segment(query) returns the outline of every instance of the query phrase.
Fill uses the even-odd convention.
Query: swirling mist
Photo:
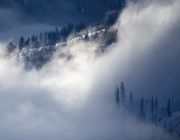
[[[142,96],[163,95],[164,93],[171,94],[178,97],[180,80],[179,73],[180,63],[178,62],[179,56],[179,41],[178,37],[180,33],[178,9],[180,8],[180,1],[174,0],[170,2],[154,1],[139,4],[130,2],[119,17],[118,21],[112,28],[118,29],[118,41],[110,46],[107,52],[102,55],[97,55],[96,51],[99,46],[99,42],[90,41],[92,42],[78,41],[73,43],[69,42],[65,48],[59,48],[53,57],[51,61],[40,70],[25,71],[21,60],[17,61],[16,56],[16,52],[8,57],[4,49],[6,44],[1,43],[0,56],[0,137],[4,140],[20,140],[18,139],[35,140],[59,140],[83,140],[110,139],[139,140],[157,138],[165,140],[175,139],[167,134],[162,130],[150,124],[143,123],[138,121],[125,110],[117,109],[113,102],[115,85],[123,81],[127,84],[128,90],[133,90],[136,96]],[[71,56],[70,60],[59,58],[62,53]]]

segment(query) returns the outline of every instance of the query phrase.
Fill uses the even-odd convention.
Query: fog
[[[180,33],[178,9],[180,8],[180,2],[176,0],[170,2],[154,1],[147,1],[142,4],[138,4],[129,3],[127,7],[119,17],[118,21],[112,28],[118,28],[118,41],[109,47],[108,51],[101,55],[96,53],[98,46],[100,46],[99,42],[90,42],[78,41],[73,43],[69,41],[66,48],[60,48],[54,55],[51,61],[40,70],[25,71],[21,60],[17,61],[15,53],[7,57],[5,50],[6,43],[2,42],[0,45],[0,138],[4,140],[20,140],[18,139],[35,140],[85,140],[100,139],[107,140],[111,139],[115,140],[119,139],[128,140],[146,140],[155,139],[172,140],[176,139],[162,130],[150,124],[139,121],[132,115],[122,108],[117,108],[114,102],[114,87],[122,81],[126,83],[128,93],[132,90],[137,97],[154,95],[163,96],[164,93],[178,97],[180,78],[178,73],[180,69],[179,56],[179,41],[178,37]],[[71,56],[70,60],[59,58],[63,53]]]

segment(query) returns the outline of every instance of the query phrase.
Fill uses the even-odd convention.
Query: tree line
[[[165,115],[166,116],[170,117],[172,115],[173,111],[173,100],[171,96],[168,97],[165,102],[165,106],[161,106],[160,102],[160,98],[157,96],[153,96],[150,98],[146,98],[142,97],[138,98],[135,99],[133,92],[128,93],[125,86],[124,82],[121,82],[120,85],[116,85],[114,95],[114,100],[117,107],[124,107],[128,109],[131,112],[135,113],[137,116],[137,118],[143,121],[150,121],[155,124],[156,124],[161,121],[162,117],[164,117],[165,116],[161,116],[162,110],[164,111]]]
[[[27,38],[26,38],[23,36],[20,37],[17,45],[12,42],[9,43],[7,47],[8,52],[12,52],[13,51],[17,48],[20,52],[23,48],[27,47],[32,48],[37,48],[44,45],[45,46],[52,46],[56,44],[56,43],[61,41],[65,41],[69,35],[73,32],[79,32],[85,28],[86,27],[85,24],[82,23],[76,24],[69,23],[69,24],[61,28],[62,29],[55,28],[55,30],[48,31],[42,32],[37,35],[33,34],[33,35]]]

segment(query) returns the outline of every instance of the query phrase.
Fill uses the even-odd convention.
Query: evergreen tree
[[[39,39],[40,43],[43,43],[43,33],[40,33],[39,35]]]
[[[74,24],[70,23],[69,24],[61,29],[60,34],[65,40],[73,30],[74,28]]]
[[[11,41],[7,46],[7,50],[10,54],[11,53],[16,49],[16,45],[14,45]]]
[[[171,98],[169,96],[167,103],[167,113],[170,118],[172,112],[171,111]]]
[[[76,24],[74,27],[74,31],[76,32],[79,32],[85,28],[85,24],[81,23],[78,23],[80,24]]]
[[[144,121],[145,119],[145,109],[144,102],[144,98],[141,98],[140,101],[140,105],[139,114],[139,118]]]
[[[155,123],[157,123],[158,117],[158,97],[156,97],[155,100]]]
[[[131,112],[133,109],[134,99],[133,94],[131,91],[129,97],[129,101]]]
[[[56,37],[56,41],[60,41],[60,33],[58,28],[56,28],[55,31]]]
[[[123,82],[121,82],[120,88],[122,100],[122,104],[125,105],[125,86]]]
[[[26,42],[25,40],[25,46],[29,46],[30,44],[30,38],[27,38]]]
[[[48,31],[44,32],[44,42],[46,46],[48,43],[48,32],[46,32]]]
[[[37,41],[37,36],[36,35],[32,35],[31,38],[31,44],[34,45]]]
[[[116,86],[115,91],[115,101],[118,106],[120,103],[120,93],[119,88],[120,87]]]
[[[23,36],[21,36],[19,40],[19,44],[18,47],[21,52],[22,49],[25,45],[25,40]]]
[[[151,104],[151,121],[154,122],[154,97],[152,95]]]

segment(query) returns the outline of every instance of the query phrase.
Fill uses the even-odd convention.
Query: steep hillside
[[[180,137],[180,111],[177,112],[171,115],[172,116],[165,119],[160,122],[160,126],[164,128],[164,129],[170,133],[172,133]]]

